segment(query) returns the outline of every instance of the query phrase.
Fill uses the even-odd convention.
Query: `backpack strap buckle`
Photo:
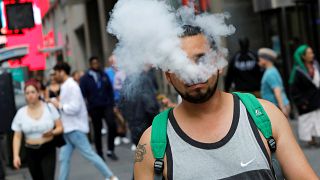
[[[267,139],[268,145],[270,150],[272,153],[276,152],[277,146],[276,148],[276,143],[275,139],[271,136],[268,138]]]
[[[164,167],[164,163],[163,159],[156,159],[154,163],[154,170],[155,174],[161,175],[163,172]]]

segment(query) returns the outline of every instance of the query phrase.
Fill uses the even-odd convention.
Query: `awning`
[[[22,45],[18,46],[13,46],[5,48],[0,49],[0,63],[2,63],[9,60],[22,58],[23,57],[29,53],[29,46],[27,45]]]
[[[46,53],[53,53],[58,51],[62,51],[63,50],[63,46],[58,46],[54,47],[48,47],[39,49],[39,52]]]

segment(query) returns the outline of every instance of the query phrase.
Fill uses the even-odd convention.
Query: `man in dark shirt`
[[[108,78],[100,67],[100,63],[97,57],[91,57],[89,61],[90,61],[90,69],[86,73],[80,80],[80,87],[83,95],[87,102],[88,111],[93,123],[94,131],[94,140],[96,149],[98,154],[103,158],[101,139],[102,119],[105,119],[106,123],[108,127],[108,147],[107,156],[114,160],[118,159],[114,152],[114,140],[117,134],[117,127],[114,114],[114,99],[113,88],[110,79]]]
[[[130,96],[126,95],[125,96],[126,92],[122,95],[122,99],[120,105],[120,107],[123,113],[125,118],[128,122],[131,134],[132,142],[137,145],[143,132],[152,124],[153,119],[159,112],[160,108],[156,98],[156,87],[149,69],[142,73],[137,77],[128,77],[125,82],[126,87],[130,86],[130,82],[134,81],[138,83],[134,85],[138,90],[130,92]]]
[[[233,57],[229,63],[229,66],[225,81],[225,89],[226,91],[230,91],[232,85],[234,82],[234,90],[237,91],[246,92],[250,92],[256,95],[257,96],[259,96],[261,78],[262,78],[263,73],[258,65],[258,59],[256,54],[249,50],[249,40],[246,38],[242,38],[239,40],[240,50]]]

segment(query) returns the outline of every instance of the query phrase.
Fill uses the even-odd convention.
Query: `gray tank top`
[[[172,110],[169,114],[169,120],[167,132],[168,140],[168,144],[166,152],[167,156],[168,176],[168,180],[193,180],[236,179],[274,179],[270,163],[270,159],[259,133],[252,119],[248,115],[245,107],[235,95],[234,98],[234,110],[233,121],[230,129],[226,136],[220,141],[213,143],[202,143],[194,140],[184,133],[175,120]]]

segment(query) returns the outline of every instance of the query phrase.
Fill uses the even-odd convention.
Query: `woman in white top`
[[[32,176],[33,180],[54,180],[56,157],[56,147],[53,141],[54,136],[61,134],[63,130],[58,111],[57,111],[53,105],[44,103],[40,99],[40,87],[38,82],[34,80],[26,82],[25,89],[25,96],[27,105],[18,110],[12,124],[12,130],[14,131],[13,146],[13,164],[16,169],[20,169],[21,163],[19,154],[21,145],[22,135],[24,135],[28,168]]]

